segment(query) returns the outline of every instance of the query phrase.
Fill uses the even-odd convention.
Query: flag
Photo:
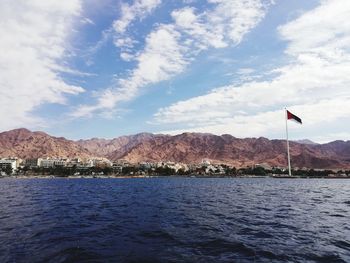
[[[297,116],[287,110],[287,119],[290,120],[290,119],[295,121],[301,124],[302,124],[302,120]]]

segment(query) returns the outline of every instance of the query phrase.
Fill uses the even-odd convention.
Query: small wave
[[[63,249],[49,256],[41,261],[42,262],[85,262],[89,261],[90,262],[94,260],[95,260],[95,262],[99,259],[101,259],[101,255],[100,255],[96,253],[80,247],[69,247],[64,249]]]
[[[142,231],[138,234],[142,237],[152,239],[162,239],[164,241],[173,241],[176,239],[173,236],[166,231],[156,230],[158,231]]]
[[[273,238],[273,236],[263,231],[259,231],[255,233],[254,236],[254,237],[259,238]]]
[[[260,258],[265,258],[269,260],[287,261],[289,260],[289,257],[283,254],[283,255],[272,253],[274,252],[263,250],[256,252],[259,259]]]
[[[328,254],[320,255],[312,254],[303,255],[306,260],[311,260],[322,263],[328,263],[333,262],[346,263],[339,255],[335,254]]]
[[[249,257],[256,256],[255,250],[245,245],[244,243],[235,241],[229,241],[221,239],[216,239],[212,240],[203,242],[198,242],[194,245],[201,249],[204,254],[207,254],[216,256],[225,253],[235,253],[243,255]]]
[[[334,217],[345,217],[345,215],[339,214],[332,214],[329,216]]]
[[[336,240],[338,241],[334,241],[333,244],[338,247],[344,249],[349,250],[350,248],[350,243],[346,241],[342,240]]]

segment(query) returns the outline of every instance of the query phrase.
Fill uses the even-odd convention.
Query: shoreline
[[[64,176],[46,175],[36,175],[38,176],[32,175],[27,176],[25,175],[14,175],[12,176],[0,176],[0,179],[122,179],[145,178],[201,178],[206,179],[204,178],[212,179],[216,178],[218,179],[225,178],[236,179],[234,178],[249,179],[249,178],[256,179],[262,179],[260,178],[269,179],[350,179],[350,177],[344,177],[340,176],[328,177],[329,176],[320,177],[314,176],[316,177],[296,176],[255,176],[251,175],[243,176],[223,176],[207,175],[209,176],[201,175],[185,175],[187,176],[175,175],[166,176],[160,175],[129,175],[121,176],[123,175],[100,176],[70,176],[62,177]]]

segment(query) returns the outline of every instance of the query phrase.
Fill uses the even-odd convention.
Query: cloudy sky
[[[304,120],[302,126],[289,122],[290,136],[294,139],[308,138],[318,142],[325,142],[338,139],[350,140],[350,0],[316,0],[300,1],[266,0],[63,0],[2,0],[0,4],[0,110],[1,116],[0,131],[23,127],[73,139],[96,137],[113,137],[141,132],[167,133],[174,134],[185,132],[208,132],[216,134],[231,134],[237,137],[252,137],[285,138],[284,106]]]

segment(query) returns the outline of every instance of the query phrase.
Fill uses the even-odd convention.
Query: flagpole
[[[290,154],[289,147],[288,130],[288,117],[287,110],[285,107],[285,114],[286,130],[286,138],[287,150],[288,166],[288,171],[290,177],[291,175],[291,171]]]

